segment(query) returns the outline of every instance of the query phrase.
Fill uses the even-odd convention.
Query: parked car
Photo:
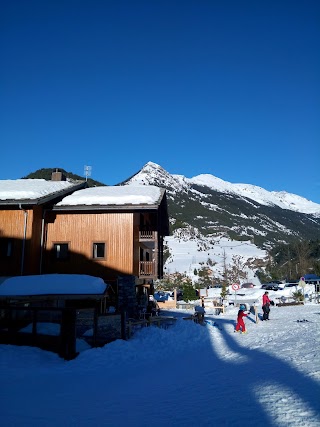
[[[179,301],[183,300],[183,292],[181,290],[177,289],[176,291],[177,301]],[[172,293],[170,294],[171,298],[174,298],[174,292],[170,292]]]
[[[295,287],[297,287],[298,283],[285,283],[284,286],[284,288]]]
[[[270,282],[270,283],[263,284],[261,287],[261,289],[277,291],[281,288],[278,283],[274,282]]]
[[[169,296],[169,294],[165,292],[161,291],[157,291],[159,292],[155,292],[153,296],[155,301],[160,302],[164,302],[168,300]]]
[[[252,283],[243,283],[241,286],[241,288],[254,288],[255,285]]]

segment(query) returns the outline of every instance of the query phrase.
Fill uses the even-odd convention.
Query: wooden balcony
[[[141,278],[156,277],[156,265],[154,261],[140,261],[139,264],[139,277]]]

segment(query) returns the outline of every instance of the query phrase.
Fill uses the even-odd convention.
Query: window
[[[54,253],[55,259],[60,260],[64,260],[68,258],[69,256],[69,254],[68,243],[55,243],[54,246]]]
[[[8,258],[12,256],[13,252],[13,241],[12,239],[4,238],[2,239],[0,239],[0,255],[3,257]]]
[[[93,257],[94,259],[98,259],[105,258],[105,243],[93,243]]]

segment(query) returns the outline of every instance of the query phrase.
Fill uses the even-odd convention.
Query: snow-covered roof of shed
[[[116,186],[94,187],[83,189],[65,197],[65,198],[55,205],[58,207],[61,206],[84,206],[100,205],[104,206],[137,205],[156,205],[160,203],[163,191],[161,188],[154,186],[146,186],[142,185],[136,186],[129,185],[127,186]]]
[[[34,202],[42,199],[51,198],[61,193],[62,194],[75,187],[79,187],[79,182],[75,183],[67,181],[49,181],[42,179],[20,179],[16,180],[0,180],[0,202],[23,202]]]
[[[102,278],[86,275],[72,274],[45,274],[43,275],[17,276],[8,278],[0,284],[0,298],[11,296],[24,296],[47,295],[97,295],[104,294],[108,286],[103,280]]]

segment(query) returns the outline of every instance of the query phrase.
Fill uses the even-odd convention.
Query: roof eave
[[[58,206],[54,206],[52,210],[55,211],[128,211],[151,210],[158,210],[159,205],[144,205],[139,205],[70,205]]]

